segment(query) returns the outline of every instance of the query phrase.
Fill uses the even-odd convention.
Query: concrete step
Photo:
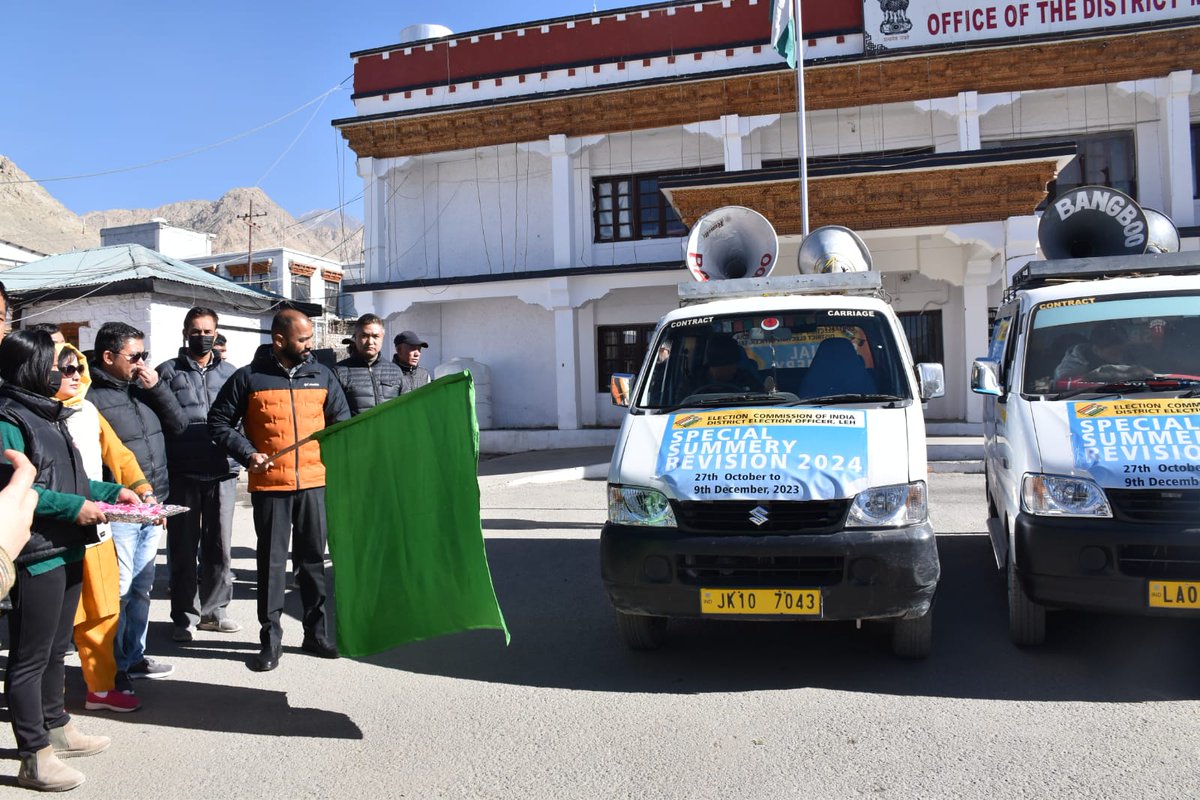
[[[984,454],[984,440],[982,436],[943,436],[929,435],[927,439],[927,459],[932,461],[981,460]]]
[[[926,430],[927,436],[983,436],[983,423],[971,423],[959,421],[932,421],[926,420]]]

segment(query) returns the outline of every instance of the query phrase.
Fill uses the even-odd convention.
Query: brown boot
[[[82,733],[73,722],[68,722],[65,726],[49,729],[49,739],[55,753],[59,758],[65,758],[92,755],[106,750],[111,745],[111,738],[104,736],[95,736]]]
[[[23,787],[43,791],[65,791],[75,788],[84,782],[85,777],[82,773],[63,763],[55,754],[53,746],[47,745],[32,755],[23,757],[17,780],[18,784]]]

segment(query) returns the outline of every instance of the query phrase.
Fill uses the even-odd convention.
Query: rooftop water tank
[[[400,33],[400,43],[407,43],[429,39],[441,38],[453,35],[453,31],[446,26],[435,24],[422,24],[407,25]]]

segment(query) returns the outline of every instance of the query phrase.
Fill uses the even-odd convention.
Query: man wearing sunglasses
[[[91,365],[92,385],[88,396],[122,441],[133,452],[154,493],[142,497],[150,502],[165,501],[169,491],[165,436],[180,436],[187,428],[188,419],[173,393],[150,364],[143,333],[127,323],[108,322],[98,330]],[[145,647],[155,563],[162,525],[113,522],[112,533],[118,556],[121,603],[120,620],[114,650],[118,668],[117,689],[129,692],[129,679],[167,677],[174,668],[145,656]]]

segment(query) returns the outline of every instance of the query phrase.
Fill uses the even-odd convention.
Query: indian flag
[[[794,70],[797,66],[798,49],[797,44],[797,32],[795,28],[794,0],[774,0],[771,9],[771,41],[774,48],[787,62]]]

